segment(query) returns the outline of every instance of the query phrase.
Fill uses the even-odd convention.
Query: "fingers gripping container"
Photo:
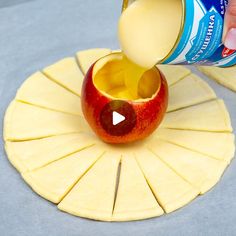
[[[157,64],[168,64],[191,65],[189,64],[208,65],[222,67],[228,67],[236,65],[236,50],[232,50],[228,49],[223,45],[222,41],[224,22],[224,17],[228,4],[228,0],[182,0],[182,26],[177,40],[171,51],[169,53],[162,61],[157,62]],[[124,0],[123,7],[123,11],[135,0]]]

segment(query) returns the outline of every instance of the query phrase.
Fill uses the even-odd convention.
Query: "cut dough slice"
[[[25,172],[31,170],[41,167],[66,156],[83,149],[92,145],[96,143],[96,139],[89,135],[81,133],[77,134],[71,134],[55,136],[47,138],[21,142],[6,142],[5,147],[8,154],[9,159],[14,166],[21,172]]]
[[[193,106],[173,112],[167,113],[161,125],[162,127],[169,128],[180,129],[197,130],[208,131],[227,132],[231,132],[232,130],[229,113],[228,112],[223,101],[224,100],[215,100],[208,102]]]
[[[185,77],[189,75],[191,72],[190,70],[183,66],[169,65],[159,65],[157,66],[165,76],[169,86],[173,85],[174,84]]]
[[[200,131],[177,130],[171,129],[158,129],[155,135],[162,139],[181,146],[203,154],[208,155],[214,158],[226,161],[228,164],[234,156],[235,150],[235,139],[233,134],[229,133],[202,132]]]
[[[101,58],[111,53],[112,52],[110,49],[100,48],[94,48],[96,49],[92,49],[81,51],[80,50],[77,54],[77,58],[80,66],[83,73],[84,74],[86,74],[89,69],[92,65],[94,63]]]
[[[13,101],[8,108],[5,118],[4,123],[4,136],[5,140],[15,141],[19,141],[35,139],[40,138],[69,133],[73,133],[83,131],[88,131],[90,130],[84,119],[82,117],[63,113],[50,110],[38,107],[20,102],[16,101]]]
[[[198,67],[201,72],[202,72],[219,83],[220,84],[234,91],[236,91],[236,67],[225,68],[209,67],[211,66],[205,67],[201,66],[203,67]]]
[[[59,203],[62,199],[71,189],[76,183],[84,174],[98,159],[103,153],[101,149],[100,151],[96,146],[91,147],[71,155],[50,164],[44,167],[31,172],[24,173],[22,176],[27,183],[40,195],[50,201],[55,203]]]
[[[40,72],[37,72],[28,78],[17,92],[16,99],[27,103],[54,110],[82,116],[81,103],[80,98],[49,79]]]
[[[120,155],[113,155],[113,153],[105,153],[103,157],[95,163],[95,164],[84,176],[68,194],[61,202],[58,206],[59,209],[72,214],[75,215],[92,219],[107,221],[111,221],[113,207],[116,187],[116,183],[118,167],[120,162]]]
[[[43,70],[44,74],[54,81],[67,89],[75,94],[80,96],[83,82],[84,76],[80,70],[75,59],[76,58],[66,58],[48,67]]]
[[[181,147],[158,139],[154,139],[148,146],[159,158],[174,170],[181,176],[195,187],[200,189],[201,195],[209,190],[218,182],[224,171],[227,166],[227,162],[217,160],[201,154]]]
[[[117,221],[128,221],[133,220],[144,219],[162,215],[164,213],[162,208],[160,207],[155,198],[145,179],[141,170],[138,165],[137,161],[135,159],[134,155],[123,155],[121,163],[121,171],[116,200],[113,215],[112,220]]]
[[[169,91],[170,96],[169,99],[168,112],[173,111],[182,108],[198,104],[207,101],[211,100],[216,98],[216,95],[209,85],[197,76],[193,74],[191,74],[172,86],[170,86]]]
[[[153,192],[161,205],[164,209],[167,214],[178,209],[189,203],[191,201],[199,194],[199,190],[196,189],[190,184],[178,175],[163,162],[160,159],[147,149],[143,149],[141,152],[137,152],[136,155],[137,160]]]

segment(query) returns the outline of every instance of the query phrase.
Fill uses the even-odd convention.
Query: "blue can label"
[[[225,48],[222,42],[223,29],[224,21],[224,17],[228,3],[228,0],[185,0],[185,21],[183,31],[179,42],[176,48],[169,58],[162,63],[165,64],[178,64],[187,65],[192,64],[207,65],[211,65],[224,67],[231,66],[236,64],[236,51]]]

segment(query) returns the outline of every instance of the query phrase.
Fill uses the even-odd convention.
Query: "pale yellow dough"
[[[116,201],[113,214],[112,219],[116,221],[122,221],[143,219],[161,215],[164,213],[162,209],[157,202],[144,177],[141,170],[138,165],[137,161],[135,159],[134,155],[130,154],[125,154],[127,155],[122,156],[122,161],[121,170]]]
[[[216,81],[220,84],[234,91],[236,91],[236,67],[225,68],[209,67],[211,66],[205,67],[201,66],[203,67],[198,67],[201,72],[202,72],[211,78]]]
[[[44,75],[40,72],[36,72],[36,73],[29,77],[23,84],[18,91],[16,97],[17,100],[27,103],[54,110],[72,114],[82,116],[81,101],[79,97],[72,93],[67,90],[61,86],[50,80]]]
[[[80,96],[81,94],[82,85],[84,77],[84,76],[80,70],[75,59],[76,58],[66,58],[44,69],[43,72],[46,75],[51,79],[75,94]]]
[[[185,77],[189,75],[190,75],[191,71],[185,67],[184,66],[180,66],[164,65],[159,65],[157,66],[160,70],[165,76],[169,86],[170,86],[176,83]]]
[[[48,200],[58,204],[59,209],[74,215],[104,221],[126,221],[144,219],[160,215],[174,211],[187,204],[200,194],[204,193],[215,185],[234,156],[235,146],[229,114],[222,100],[218,100],[213,90],[204,82],[182,66],[158,66],[166,76],[169,86],[169,108],[161,127],[145,140],[125,145],[111,145],[103,143],[90,129],[82,114],[80,103],[81,90],[84,76],[80,68],[86,73],[91,64],[101,57],[110,53],[111,49],[94,49],[81,52],[77,54],[80,67],[74,58],[66,58],[29,77],[18,91],[15,99],[8,107],[4,121],[4,130],[5,148],[9,159],[32,189],[40,195]],[[120,96],[127,95],[127,91],[120,91]]]
[[[223,100],[214,100],[205,103],[193,106],[179,110],[173,112],[167,113],[161,126],[167,128],[181,129],[194,130],[208,131],[221,132],[232,132],[232,128],[229,114]]]
[[[111,153],[105,153],[103,157],[95,164],[68,194],[61,202],[58,206],[61,210],[65,211],[78,216],[94,219],[107,221],[111,221],[112,213],[113,210],[115,193],[118,168],[120,161],[120,155],[115,154]]]
[[[136,152],[136,157],[143,172],[150,186],[158,201],[161,205],[165,211],[167,213],[171,212],[185,205],[191,201],[199,194],[199,190],[195,188],[188,182],[178,175],[163,162],[156,156],[150,151],[144,148],[141,152]]]
[[[208,132],[196,131],[186,130],[164,129],[158,129],[155,134],[158,137],[162,139],[181,146],[192,150],[212,157],[221,160],[223,160],[229,163],[234,156],[235,150],[235,136],[231,133],[224,133]]]
[[[47,137],[55,135],[78,132],[83,131],[88,131],[90,130],[84,119],[82,117],[58,112],[42,108],[16,101],[13,101],[7,110],[4,122],[4,139],[12,141],[27,140],[40,138]]]
[[[185,179],[195,187],[199,189],[202,194],[206,192],[212,188],[219,180],[224,171],[227,166],[227,162],[214,159],[207,156],[178,146],[159,139],[155,139],[148,144],[148,148],[154,152],[158,157],[181,176]]]
[[[5,146],[9,159],[12,163],[20,172],[24,172],[32,170],[46,165],[54,161],[59,159],[90,146],[94,145],[97,141],[93,136],[82,133],[78,134],[72,134],[62,135],[22,142],[12,142],[6,141]]]
[[[168,112],[176,110],[182,108],[194,105],[211,100],[216,98],[216,95],[209,85],[197,76],[193,74],[191,74],[169,88],[169,94],[171,94],[170,98],[169,99]]]
[[[63,198],[73,187],[85,173],[98,159],[103,153],[98,147],[94,146],[81,151],[77,152],[62,159],[54,162],[42,168],[29,172],[21,174],[22,176],[27,183],[40,195],[50,201],[55,203],[59,203]]]
[[[84,75],[85,74],[86,74],[89,69],[92,65],[94,63],[101,58],[111,53],[112,52],[110,49],[106,49],[96,48],[95,49],[91,49],[78,52],[77,53],[77,59],[81,69]]]

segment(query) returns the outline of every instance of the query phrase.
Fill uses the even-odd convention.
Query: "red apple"
[[[160,124],[166,112],[168,101],[168,88],[166,80],[163,74],[155,67],[145,73],[139,81],[138,90],[139,96],[133,99],[131,95],[126,95],[130,92],[128,87],[125,91],[124,78],[124,73],[126,65],[121,53],[114,53],[99,60],[91,66],[84,79],[81,98],[82,108],[85,118],[95,133],[104,141],[108,143],[127,143],[143,139],[149,136]],[[119,114],[125,117],[125,120],[115,125],[112,119],[114,114]],[[116,97],[111,95],[114,91],[118,91]],[[132,74],[130,74],[131,78],[128,79],[132,80]]]

